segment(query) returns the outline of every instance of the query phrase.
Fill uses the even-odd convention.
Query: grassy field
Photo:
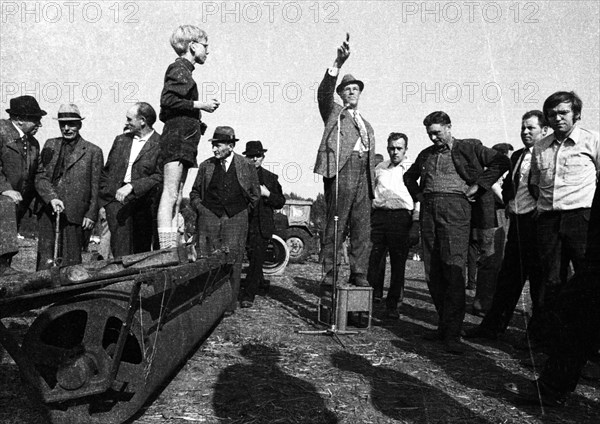
[[[399,321],[383,320],[384,305],[374,305],[372,328],[353,335],[332,336],[301,334],[300,331],[321,329],[316,323],[320,266],[313,262],[289,265],[284,275],[271,279],[271,289],[267,296],[258,298],[253,308],[237,311],[233,316],[224,318],[206,341],[190,358],[177,374],[131,422],[148,424],[167,423],[353,423],[600,423],[600,383],[583,380],[565,408],[555,409],[516,405],[502,390],[502,385],[508,381],[522,382],[533,377],[533,371],[520,364],[530,354],[513,349],[512,344],[523,336],[524,317],[520,308],[507,334],[498,341],[484,344],[467,343],[467,354],[458,357],[446,354],[439,343],[423,341],[421,336],[426,329],[433,329],[437,320],[423,277],[422,262],[409,261],[407,265],[407,289]],[[43,422],[41,412],[27,400],[15,365],[5,352],[0,352],[0,424],[26,424]],[[17,335],[22,335],[35,314],[4,320]],[[30,257],[24,251],[14,264],[28,270]],[[480,319],[467,314],[466,327],[478,323]],[[543,364],[543,357],[534,356],[536,363]]]

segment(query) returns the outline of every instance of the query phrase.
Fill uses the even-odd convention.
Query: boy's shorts
[[[166,121],[160,140],[161,157],[164,164],[171,162],[182,162],[185,167],[197,167],[197,148],[202,132],[202,124],[199,120],[188,117],[176,117]]]

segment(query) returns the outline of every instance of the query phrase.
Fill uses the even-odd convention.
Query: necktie
[[[27,156],[28,144],[28,139],[27,135],[23,135],[19,140],[20,148],[24,157]]]
[[[223,158],[223,160],[221,160],[221,164],[222,168],[224,171],[225,172],[227,172],[226,162]]]
[[[363,151],[367,151],[369,150],[369,146],[368,145],[369,139],[367,131],[363,122],[357,110],[354,110],[354,119],[359,128],[360,133],[361,143]]]
[[[514,180],[513,178],[515,196],[519,185],[521,174],[520,169],[521,171],[521,165],[523,161],[525,156],[528,152],[526,151],[525,150],[519,159],[514,174]]]

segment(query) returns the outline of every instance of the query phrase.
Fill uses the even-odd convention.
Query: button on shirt
[[[569,137],[560,142],[552,134],[539,141],[534,148],[531,169],[531,184],[539,186],[539,197],[537,203],[538,211],[551,211],[572,210],[582,208],[590,208],[595,193],[597,172],[600,164],[600,145],[598,135],[576,125]]]
[[[511,199],[508,204],[509,212],[516,214],[526,214],[532,211],[536,208],[536,200],[531,195],[528,186],[531,165],[532,153],[531,148],[525,148],[511,175],[514,181],[518,184],[514,199]],[[518,178],[518,182],[514,180],[519,172]]]
[[[128,165],[124,179],[124,183],[130,183],[132,178],[132,167],[144,146],[147,140],[153,135],[154,131],[141,138],[138,136],[134,136],[132,143],[131,150],[128,162]]]
[[[391,210],[404,209],[412,211],[414,208],[414,202],[403,181],[403,175],[406,170],[404,162],[394,166],[389,159],[379,164],[375,169],[375,187],[373,203],[373,207],[377,209],[384,209]]]

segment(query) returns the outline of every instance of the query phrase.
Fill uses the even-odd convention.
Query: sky
[[[312,172],[323,128],[316,101],[316,90],[328,66],[332,65],[338,47],[349,32],[351,53],[340,74],[350,73],[365,83],[359,106],[362,115],[374,126],[377,152],[384,154],[389,132],[404,132],[409,136],[408,157],[413,158],[430,143],[422,125],[423,118],[432,111],[443,110],[451,116],[455,138],[479,138],[487,146],[506,141],[518,148],[521,117],[528,110],[541,109],[544,99],[557,90],[575,90],[584,101],[581,126],[597,132],[600,126],[600,1],[245,1],[0,1],[0,117],[6,119],[10,98],[26,94],[34,95],[48,115],[36,136],[42,145],[46,139],[60,135],[55,117],[60,104],[76,102],[85,118],[81,135],[102,148],[106,157],[116,136],[123,130],[126,110],[137,101],[147,101],[158,110],[165,69],[177,57],[168,41],[177,25],[194,24],[208,32],[208,60],[193,71],[202,99],[217,98],[222,104],[216,112],[203,114],[209,130],[199,143],[199,162],[212,155],[208,140],[218,125],[232,126],[240,140],[234,151],[243,153],[246,141],[260,140],[268,150],[263,166],[278,174],[284,191],[314,198],[323,191],[322,180]],[[195,174],[192,170],[183,193],[188,193]],[[161,132],[161,121],[154,128]]]

